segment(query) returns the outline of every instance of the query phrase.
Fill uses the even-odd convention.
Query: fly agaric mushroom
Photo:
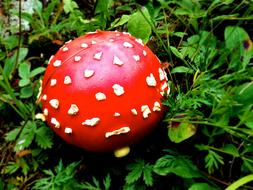
[[[128,33],[101,31],[96,31],[85,35],[65,44],[56,54],[50,58],[49,63],[44,76],[40,98],[42,105],[43,113],[49,126],[60,136],[67,142],[78,146],[90,151],[111,151],[119,149],[133,143],[142,138],[147,134],[161,121],[164,111],[164,107],[161,102],[162,96],[169,91],[166,74],[163,69],[158,59],[147,46],[143,44],[141,40],[133,37]]]

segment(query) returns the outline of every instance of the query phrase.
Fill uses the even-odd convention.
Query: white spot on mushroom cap
[[[164,80],[166,78],[164,72],[162,68],[159,68],[158,70],[160,81]]]
[[[46,120],[45,115],[41,113],[37,113],[35,116],[35,119],[39,119],[43,121],[45,121]]]
[[[108,138],[115,135],[125,134],[129,132],[130,132],[130,128],[127,126],[125,127],[123,127],[119,129],[115,130],[111,132],[107,132],[105,133],[105,137]]]
[[[72,82],[71,77],[69,76],[65,76],[64,79],[64,84],[71,84]]]
[[[150,75],[146,77],[146,82],[148,86],[155,87],[157,83],[153,74],[151,73]]]
[[[55,128],[60,128],[60,124],[58,120],[55,118],[51,118],[51,124],[53,124]]]
[[[100,120],[98,117],[93,117],[95,118],[87,119],[83,122],[82,121],[82,125],[93,126],[97,125]]]
[[[125,92],[124,93],[124,88],[118,84],[114,84],[112,87],[114,91],[114,93],[118,96],[120,96],[124,94]]]
[[[81,43],[81,47],[84,48],[88,48],[88,44],[86,43]]]
[[[55,86],[57,82],[57,80],[55,79],[51,79],[50,82],[50,86]]]
[[[119,117],[120,115],[120,113],[119,112],[115,112],[114,115],[115,117]]]
[[[66,134],[72,134],[72,128],[66,127],[64,131]]]
[[[106,99],[106,95],[104,93],[100,92],[99,92],[95,94],[96,99],[99,101],[105,100]]]
[[[148,118],[148,116],[151,112],[151,111],[148,105],[143,105],[142,107],[141,105],[141,110],[143,114],[143,118]]]
[[[161,111],[161,106],[159,102],[157,100],[154,104],[154,106],[152,110],[155,111]]]
[[[109,39],[109,42],[114,42],[114,39]]]
[[[41,99],[46,101],[47,99],[47,95],[45,94],[41,97],[43,98]]]
[[[131,110],[132,114],[134,115],[138,115],[138,113],[136,109],[134,108],[132,109]]]
[[[49,102],[49,103],[53,108],[57,109],[59,106],[59,100],[55,99],[51,99]]]
[[[143,55],[146,56],[147,54],[147,53],[144,49],[143,51]]]
[[[91,44],[96,44],[97,42],[93,40],[92,39]]]
[[[75,56],[74,59],[75,62],[79,62],[80,61],[82,57],[80,56]]]
[[[95,71],[94,70],[86,69],[85,68],[84,75],[87,79],[88,78],[94,75]]]
[[[65,52],[69,50],[68,47],[64,46],[66,47],[62,47],[62,51]]]
[[[43,114],[46,116],[48,116],[49,112],[47,108],[46,107],[43,111]]]
[[[140,39],[135,39],[136,42],[143,46],[144,46],[143,41]]]
[[[131,34],[127,32],[121,32],[125,35],[127,35],[131,36]]]
[[[99,52],[95,54],[94,54],[93,58],[97,60],[101,60],[101,59],[103,52],[101,51]]]
[[[132,48],[134,46],[132,44],[128,42],[124,42],[123,45],[124,47],[128,48]]]
[[[134,60],[136,61],[140,61],[140,56],[138,55],[133,55]]]
[[[163,91],[168,87],[167,82],[164,82],[162,85],[161,90],[162,88],[162,92]]]
[[[79,111],[79,109],[77,105],[75,104],[71,104],[69,109],[68,112],[69,115],[76,115]]]
[[[53,64],[54,67],[58,67],[62,65],[62,64],[61,60],[55,60]]]
[[[115,56],[113,58],[113,64],[115,64],[121,66],[124,64],[123,61],[120,60],[119,57]]]
[[[120,36],[120,33],[117,33],[116,36]],[[116,30],[115,32],[117,32]]]

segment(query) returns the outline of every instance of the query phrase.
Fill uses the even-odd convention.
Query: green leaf
[[[26,86],[27,85],[31,82],[29,78],[23,78],[25,79],[21,79],[19,82],[19,86],[22,87]]]
[[[28,121],[24,127],[20,135],[19,136],[19,137],[14,148],[14,149],[16,152],[24,149],[25,148],[29,147],[29,146],[32,142],[34,138],[35,134],[36,126],[34,122],[30,121]]]
[[[169,174],[172,173],[183,178],[196,178],[201,177],[201,175],[199,171],[195,165],[193,164],[191,160],[186,157],[180,156],[167,155],[157,160],[154,167],[154,171],[158,174],[164,176]]]
[[[217,188],[213,187],[206,183],[196,183],[192,185],[188,190],[217,190]]]
[[[149,23],[150,17],[150,16],[147,9],[144,8],[143,10],[142,8],[142,13],[138,11],[131,15],[131,16],[128,22],[128,29],[129,33],[130,33],[137,38],[139,38],[143,40],[145,44],[148,41],[151,34],[151,27]],[[144,16],[143,17],[144,14],[145,16],[145,19]]]
[[[45,70],[45,68],[43,67],[39,67],[31,71],[29,76],[30,78],[34,77],[39,74],[44,72]]]
[[[6,134],[5,139],[7,141],[12,141],[16,139],[18,134],[19,134],[20,130],[20,128],[16,128],[12,130]]]
[[[104,180],[103,182],[105,189],[105,190],[109,190],[111,185],[111,178],[109,174],[108,174]]]
[[[7,166],[4,168],[4,173],[7,174],[12,174],[16,172],[20,167],[20,165],[15,162],[8,162]]]
[[[6,48],[10,50],[11,50],[16,47],[18,46],[18,36],[14,35],[10,36],[7,36],[9,37],[5,38],[3,42]]]
[[[194,70],[190,68],[183,66],[179,66],[174,68],[171,70],[172,75],[173,74],[178,73],[187,73],[191,74],[194,73]]]
[[[33,89],[31,85],[27,86],[26,86],[21,89],[20,94],[20,98],[28,98],[32,96],[33,94]]]
[[[36,133],[35,138],[35,140],[40,147],[44,149],[49,148],[51,148],[53,144],[52,137],[52,132],[50,128],[44,126],[39,128],[38,128],[35,133]]]
[[[125,180],[127,184],[130,184],[135,182],[139,179],[141,178],[142,174],[143,168],[145,164],[143,160],[137,160],[136,162],[128,165],[127,169],[130,170],[130,171],[126,177]]]
[[[16,50],[14,54],[14,55],[10,57],[5,60],[4,68],[4,72],[5,76],[9,78],[10,77],[11,77],[12,72],[16,69],[15,66],[19,66],[14,64],[16,64],[17,52]],[[22,60],[23,61],[26,56],[28,52],[28,49],[26,48],[20,48],[19,51],[19,58],[17,63],[19,64]]]
[[[64,6],[64,12],[67,13],[73,12],[75,8],[78,8],[78,6],[76,2],[72,0],[63,0]]]
[[[225,144],[223,148],[223,152],[224,151],[228,154],[230,154],[235,157],[239,157],[240,155],[237,148],[232,144]]]
[[[18,70],[19,71],[19,75],[21,78],[28,79],[29,78],[30,70],[31,67],[30,64],[29,64],[25,62],[21,63],[20,64]]]
[[[115,28],[119,26],[121,26],[128,22],[130,18],[130,15],[122,15],[122,17],[117,19],[113,22],[111,24],[111,28]]]
[[[170,49],[175,56],[181,59],[183,59],[184,58],[182,54],[178,51],[176,47],[170,46]]]
[[[219,168],[219,164],[224,164],[223,159],[219,154],[211,150],[209,150],[207,156],[206,155],[205,160],[206,166],[205,166],[208,170],[208,171],[210,174],[214,172],[214,170]]]
[[[243,41],[249,39],[249,37],[247,33],[243,28],[236,26],[229,26],[225,28],[225,34],[224,32],[226,48],[230,49],[228,50],[234,50],[232,49],[237,48],[241,46]]]
[[[177,143],[179,143],[189,138],[195,134],[196,132],[196,128],[193,124],[181,122],[178,126],[170,126],[168,131],[168,135],[171,141]]]
[[[143,179],[146,185],[148,186],[152,186],[153,184],[153,179],[152,174],[153,170],[153,166],[152,166],[148,164],[147,163],[143,170]]]

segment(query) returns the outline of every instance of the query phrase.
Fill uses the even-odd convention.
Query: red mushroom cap
[[[161,102],[163,94],[169,90],[167,83],[167,78],[158,59],[147,46],[143,44],[141,40],[133,37],[127,33],[103,31],[96,31],[85,35],[65,44],[49,61],[42,85],[42,90],[41,99],[43,112],[50,127],[60,136],[65,140],[70,143],[91,151],[111,151],[116,149],[133,143],[142,138],[152,130],[161,120],[163,116],[164,108]]]

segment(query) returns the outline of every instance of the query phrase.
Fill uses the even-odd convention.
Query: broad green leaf
[[[213,187],[206,183],[196,183],[192,185],[188,190],[217,190],[217,188]]]
[[[247,33],[243,28],[236,26],[229,26],[225,28],[225,34],[224,32],[226,48],[232,50],[241,46],[243,41],[249,39],[249,37]]]
[[[19,65],[16,65],[17,51],[18,50],[16,50],[13,56],[10,57],[5,60],[4,71],[5,76],[9,78],[9,76],[10,78],[12,73],[16,68],[14,67]],[[26,56],[28,52],[28,49],[26,48],[20,48],[19,51],[19,58],[17,64],[18,64],[22,61],[23,61]]]
[[[19,74],[20,77],[24,79],[29,79],[30,72],[30,68],[31,68],[30,64],[29,64],[25,62],[22,63],[21,62],[18,68]]]
[[[39,128],[38,128],[35,133],[36,133],[35,138],[35,140],[40,147],[44,149],[49,148],[51,148],[53,144],[52,137],[52,130],[51,132],[50,128],[44,126]]]
[[[45,70],[45,68],[43,67],[39,67],[31,71],[29,76],[30,78],[34,77],[39,74],[44,72]]]
[[[130,15],[122,15],[122,17],[117,19],[113,22],[111,24],[111,28],[115,28],[119,26],[121,26],[128,22],[130,18]]]
[[[13,35],[6,37],[3,41],[4,44],[7,49],[11,50],[16,47],[18,46],[18,36],[14,35]]]
[[[150,21],[150,16],[147,10],[148,9],[142,9],[142,13],[139,11],[138,11],[131,15],[131,16],[128,22],[128,31],[134,36],[143,40],[145,44],[148,41],[151,34],[151,27],[149,23]],[[145,19],[144,17],[143,15],[145,15]]]
[[[21,89],[20,94],[20,98],[28,98],[32,96],[33,94],[33,88],[30,84],[29,86],[26,86]]]
[[[19,82],[19,86],[22,87],[23,87],[29,84],[30,83],[30,79],[24,78],[25,79],[21,79]]]
[[[187,73],[191,74],[194,73],[194,70],[190,68],[183,66],[179,66],[174,68],[171,70],[172,75],[173,74],[178,73]]]
[[[223,152],[224,151],[229,154],[233,155],[235,157],[239,157],[240,155],[237,148],[232,144],[225,144],[223,148]]]
[[[183,122],[176,126],[170,126],[168,131],[168,135],[171,141],[177,143],[179,143],[189,138],[195,134],[196,132],[196,128],[193,124],[187,123],[183,123]]]

